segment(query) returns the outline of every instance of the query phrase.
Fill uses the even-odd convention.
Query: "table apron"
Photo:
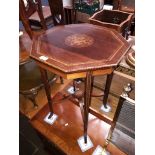
[[[37,61],[35,62],[42,68],[46,70],[50,71],[55,74],[60,76],[66,79],[74,79],[81,78],[85,78],[86,76],[87,71],[84,71],[72,73],[65,73],[59,70],[45,64],[41,63]],[[92,75],[95,76],[104,75],[111,74],[113,72],[114,68],[112,67],[107,67],[109,68],[99,69],[92,71]]]

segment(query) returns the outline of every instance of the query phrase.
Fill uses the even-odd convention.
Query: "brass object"
[[[128,93],[132,90],[131,88],[131,84],[129,82],[126,87],[125,85],[124,88],[122,95],[124,97],[128,97]]]
[[[135,67],[135,51],[133,51],[129,53],[126,58],[126,61],[130,66]]]

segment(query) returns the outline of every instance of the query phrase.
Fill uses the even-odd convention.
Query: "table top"
[[[126,53],[130,47],[129,43],[117,32],[110,29],[90,24],[72,24],[70,25],[58,26],[50,29],[38,37],[34,38],[31,52],[30,56],[34,59],[51,67],[61,71],[65,73],[72,73],[91,70],[95,70],[102,69],[115,66],[119,63],[121,59]]]

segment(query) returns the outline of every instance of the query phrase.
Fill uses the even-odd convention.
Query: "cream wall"
[[[63,0],[63,6],[72,6],[72,0]]]

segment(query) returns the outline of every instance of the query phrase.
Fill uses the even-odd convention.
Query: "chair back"
[[[36,10],[37,12],[37,2],[32,0],[21,0],[19,1],[23,1],[22,2],[24,5],[25,9],[24,9],[26,13],[26,14],[29,18]]]
[[[32,39],[33,33],[31,29],[31,28],[28,17],[25,5],[28,5],[26,4],[28,3],[24,4],[24,1],[23,0],[19,0],[19,14],[20,22],[21,20],[23,25],[25,29],[25,30],[28,34],[31,39]]]
[[[32,40],[32,38],[33,32],[32,32],[30,23],[29,18],[33,13],[37,11],[39,17],[41,21],[41,24],[44,30],[48,29],[47,28],[45,20],[43,15],[42,8],[41,0],[19,0],[19,14],[20,20],[21,20],[26,31],[29,35]]]
[[[38,31],[36,32],[32,30],[31,25],[29,19],[29,15],[31,15],[35,9],[33,8],[37,7],[33,5],[31,8],[32,2],[31,0],[27,0],[31,3],[26,3],[25,5],[23,0],[19,0],[19,16],[20,20],[22,23],[24,27],[25,31],[21,32],[24,33],[19,37],[20,57],[20,65],[22,65],[30,61],[31,61],[29,57],[30,50],[31,48],[32,40],[35,35],[40,35],[38,34],[44,33],[42,32],[46,29],[44,27],[44,30]],[[29,5],[29,7],[25,7],[27,6]],[[33,3],[33,4],[37,5],[34,3]],[[30,9],[30,13],[29,11]]]

